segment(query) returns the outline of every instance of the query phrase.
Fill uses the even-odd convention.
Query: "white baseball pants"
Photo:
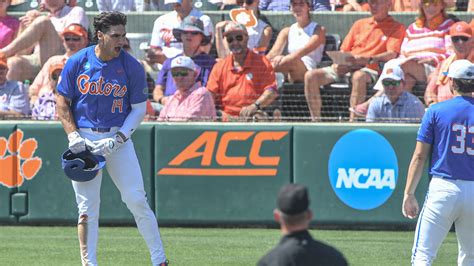
[[[157,220],[147,201],[144,187],[142,174],[131,138],[121,146],[117,151],[106,157],[106,168],[112,180],[119,190],[121,195],[121,198],[133,215],[139,231],[146,242],[150,252],[152,264],[157,265],[166,261],[166,258],[159,231]],[[102,178],[102,169],[93,180],[86,182],[78,182],[72,181],[78,207],[79,217],[78,222],[79,236],[81,248],[81,256],[83,265],[97,265],[97,259],[96,255],[98,236],[98,225],[100,202],[100,190]],[[111,132],[103,133],[93,132],[89,129],[80,129],[80,135],[92,141],[114,136],[118,128],[114,128]]]
[[[455,180],[434,176],[431,181],[426,199],[418,220],[412,252],[412,265],[432,265],[438,251],[443,241],[454,222],[456,233],[458,241],[458,265],[467,266],[474,266],[474,181]]]

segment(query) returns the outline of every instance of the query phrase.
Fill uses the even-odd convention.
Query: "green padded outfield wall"
[[[272,211],[275,206],[275,197],[281,185],[293,182],[306,184],[310,190],[315,223],[338,224],[410,224],[414,222],[402,217],[400,211],[406,173],[415,143],[417,125],[325,124],[221,124],[213,123],[197,124],[145,123],[138,129],[133,138],[143,173],[145,187],[151,207],[157,212],[160,222],[167,224],[241,224],[273,223]],[[20,158],[19,167],[14,172],[12,163],[5,164],[9,151],[2,155],[0,172],[4,184],[0,186],[0,222],[25,224],[30,223],[75,223],[77,214],[72,186],[61,170],[59,157],[67,145],[66,136],[58,122],[12,122],[0,124],[1,148],[11,135],[17,138],[11,145]],[[121,201],[119,193],[106,173],[102,183],[101,223],[133,223],[133,217]],[[421,203],[427,188],[428,179],[426,173],[416,194]],[[9,188],[5,186],[6,176],[10,177]]]
[[[329,124],[322,126],[294,126],[294,150],[293,165],[295,182],[307,185],[310,191],[315,220],[320,223],[383,224],[394,224],[409,223],[410,221],[402,216],[401,207],[407,171],[415,145],[418,125],[410,126],[360,125],[352,125]],[[426,171],[417,189],[417,197],[421,205],[427,188],[428,179]]]
[[[21,223],[36,223],[41,222],[54,223],[75,222],[77,218],[77,211],[73,188],[70,181],[64,174],[61,168],[60,156],[67,147],[67,138],[60,124],[55,122],[40,122],[30,123],[26,122],[17,124],[17,130],[23,133],[23,144],[28,139],[34,139],[37,147],[34,151],[30,148],[31,155],[26,156],[32,158],[38,158],[42,161],[36,174],[30,179],[24,178],[22,184],[15,188],[12,197],[11,208]],[[100,221],[106,223],[133,223],[133,217],[121,200],[120,194],[105,170],[101,188],[101,216]],[[153,140],[153,125],[142,125],[133,136],[135,146],[143,174],[145,187],[152,208],[154,201],[152,190],[154,186],[152,158],[153,154],[150,145]],[[0,194],[3,203],[4,194],[11,193],[0,187]],[[0,212],[3,219],[5,208],[1,207]],[[31,143],[24,147],[31,147]],[[27,158],[20,163],[27,162]]]
[[[257,223],[272,222],[272,211],[275,206],[275,195],[281,186],[291,182],[291,153],[292,133],[291,126],[273,126],[269,127],[253,124],[238,126],[239,125],[210,124],[206,126],[195,126],[187,124],[173,125],[162,124],[156,126],[155,161],[157,172],[155,191],[157,212],[160,222],[167,224],[177,223],[210,224],[218,223],[223,224],[235,224],[244,222]]]
[[[9,137],[13,132],[15,128],[15,124],[8,123],[10,124],[0,123],[0,222],[15,222],[16,220],[11,211],[11,195],[16,192],[16,187],[11,185],[16,183],[16,176],[14,175],[14,171],[10,171],[14,168],[14,163],[7,157],[12,155],[7,148],[7,144]]]

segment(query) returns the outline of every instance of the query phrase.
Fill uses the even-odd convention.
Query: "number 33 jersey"
[[[448,178],[474,181],[474,98],[469,97],[458,96],[454,98],[434,105],[429,108],[424,116],[418,133],[417,140],[432,145],[432,156],[430,174],[442,176]]]

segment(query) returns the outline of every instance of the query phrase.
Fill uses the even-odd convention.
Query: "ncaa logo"
[[[358,129],[350,132],[341,137],[332,149],[329,160],[328,169],[330,183],[334,191],[340,200],[350,207],[359,210],[370,210],[379,207],[389,199],[395,188],[398,178],[398,161],[395,152],[389,142],[381,135],[373,130],[365,129]]]

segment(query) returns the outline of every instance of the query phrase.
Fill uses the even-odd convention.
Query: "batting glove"
[[[95,147],[92,151],[93,154],[98,155],[109,155],[119,149],[119,148],[127,139],[124,138],[123,134],[119,133],[117,133],[114,137],[102,139],[101,140],[95,141],[93,143]]]
[[[89,140],[81,137],[79,133],[76,131],[73,132],[68,134],[68,138],[69,142],[68,146],[71,151],[75,154],[80,153],[86,150],[86,148],[90,148],[89,149],[93,148],[94,144]]]

